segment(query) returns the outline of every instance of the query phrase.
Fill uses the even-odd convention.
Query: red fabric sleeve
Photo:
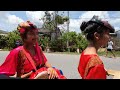
[[[17,66],[17,62],[18,50],[17,50],[13,49],[15,50],[10,51],[9,55],[6,57],[5,61],[0,67],[0,74],[5,74],[9,76],[11,76],[15,74],[16,72]]]
[[[90,70],[87,76],[86,75],[86,79],[106,79],[106,72],[103,66],[104,65],[97,65],[94,67],[90,68]]]

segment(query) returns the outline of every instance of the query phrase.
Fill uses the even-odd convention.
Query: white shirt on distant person
[[[109,40],[107,49],[113,49],[113,43],[114,42],[110,41]]]

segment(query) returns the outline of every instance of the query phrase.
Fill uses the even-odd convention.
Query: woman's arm
[[[106,79],[106,72],[103,66],[104,65],[98,65],[96,66],[91,68],[89,71],[88,76],[87,74],[86,79]]]
[[[48,68],[52,68],[52,66],[49,62],[48,64],[48,61],[46,61],[45,66]]]
[[[6,58],[4,62],[0,67],[0,74],[5,74],[9,76],[11,76],[15,75],[16,70],[17,66],[17,62],[18,50],[14,49],[11,51],[10,52]]]
[[[25,78],[29,77],[32,73],[33,71],[30,72],[25,74],[21,76],[21,78]]]
[[[58,77],[58,75],[55,69],[51,67],[53,66],[48,62],[46,57],[42,51],[43,50],[41,50],[41,54],[43,57],[42,58],[45,64],[45,67],[49,68],[47,70],[47,71],[49,75],[49,79],[59,78]],[[41,49],[41,47],[39,48]]]
[[[20,79],[21,78],[26,78],[30,76],[32,72],[31,70],[31,72],[21,75]],[[11,77],[16,78],[17,76],[17,72],[15,75],[9,77]]]

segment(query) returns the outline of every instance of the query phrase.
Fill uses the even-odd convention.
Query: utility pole
[[[68,35],[67,33],[67,45],[68,52],[70,52],[69,44]],[[67,26],[67,32],[68,34],[69,32],[69,23],[70,21],[68,19]],[[67,15],[69,19],[69,11],[67,11]]]
[[[55,31],[56,35],[55,37],[57,40],[57,23],[56,18],[58,14],[58,11],[55,11],[55,15],[54,19],[55,23]]]

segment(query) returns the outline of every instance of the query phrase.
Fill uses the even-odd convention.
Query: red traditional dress
[[[11,51],[10,52],[5,61],[0,67],[0,74],[5,74],[9,76],[15,75],[17,71],[17,77],[21,77],[20,76],[33,70],[34,70],[33,66],[31,64],[24,54],[22,50],[23,46],[20,46],[16,48]],[[37,67],[38,69],[41,64],[46,62],[47,60],[43,52],[41,54],[40,52],[40,56],[37,52],[38,51],[36,50],[41,48],[36,48],[35,46],[36,55],[35,53],[35,56],[33,56],[31,55],[34,61],[36,67]]]
[[[32,65],[30,61],[23,51],[23,46],[20,46],[16,48],[11,51],[10,52],[10,53],[7,57],[5,61],[0,67],[0,74],[4,74],[10,76],[15,75],[17,72],[17,77],[20,77],[25,74],[31,71],[35,71],[35,69]],[[44,66],[47,61],[47,59],[41,49],[38,45],[38,42],[35,47],[34,46],[36,54],[33,56],[31,55],[29,51],[25,50],[28,52],[26,53],[29,53],[32,58],[33,62],[35,65],[36,69],[39,69],[41,72],[48,69]],[[54,68],[58,74],[60,80],[61,79],[66,79],[66,77],[62,75],[58,69]],[[30,78],[34,78],[33,75],[34,77],[34,73],[32,73],[33,76],[31,77],[30,75]]]
[[[104,68],[103,62],[101,60],[98,55],[94,54],[90,55],[85,55],[84,52],[82,52],[79,63],[78,68],[78,70],[83,80],[84,79],[106,79],[106,70]]]

